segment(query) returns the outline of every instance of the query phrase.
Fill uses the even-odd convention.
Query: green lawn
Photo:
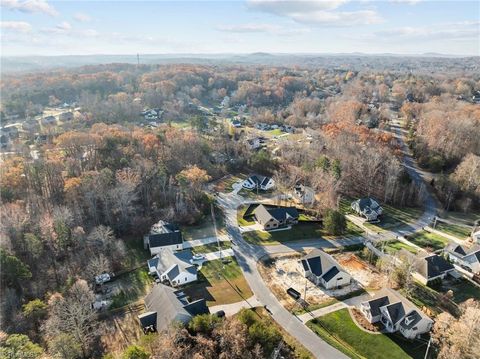
[[[448,243],[448,239],[436,234],[425,231],[421,231],[407,236],[407,240],[425,249],[433,251],[444,248]]]
[[[475,221],[480,219],[480,212],[471,210],[466,213],[462,212],[458,212],[452,211],[446,212],[441,216],[444,217],[444,216],[448,219],[455,221],[460,222],[467,225],[473,225]]]
[[[237,210],[237,218],[239,226],[246,226],[255,224],[255,221],[253,215],[247,216],[245,219],[244,216],[247,210],[250,206],[248,205],[241,205]]]
[[[415,254],[419,251],[417,249],[402,242],[394,240],[395,241],[383,242],[378,244],[377,246],[380,250],[383,247],[386,253],[390,254],[394,254],[398,251],[402,249],[404,249],[414,254]]]
[[[246,179],[248,177],[244,174],[239,174],[237,175],[231,175],[221,181],[215,185],[215,190],[220,191],[218,192],[223,192],[227,193],[233,191],[233,184],[234,184],[242,180],[242,181]]]
[[[214,242],[216,243],[212,243],[200,246],[194,247],[192,248],[192,252],[195,253],[204,253],[215,252],[219,250],[218,247],[218,243]],[[220,241],[220,249],[223,250],[231,248],[231,242],[227,241]]]
[[[215,232],[212,220],[210,215],[208,215],[200,223],[196,225],[186,226],[187,225],[181,227],[182,234],[185,240],[200,239],[202,238],[213,237],[215,236]],[[217,231],[221,232],[225,228],[224,221],[223,212],[219,208],[215,208],[215,216]]]
[[[363,331],[353,322],[347,309],[343,309],[312,320],[307,323],[310,328],[325,341],[352,358],[384,359],[388,357],[389,359],[414,358],[422,358],[426,348],[424,348],[425,344],[419,346],[419,342],[411,342],[403,339],[396,335],[372,334]]]
[[[111,309],[119,308],[137,301],[142,298],[147,294],[148,290],[153,282],[153,278],[148,273],[146,265],[144,267],[123,275],[117,278],[114,283],[122,289],[119,293],[112,297],[112,302],[110,306]]]
[[[310,305],[306,308],[298,308],[298,307],[291,311],[293,312],[293,313],[298,315],[306,313],[308,311],[313,311],[319,309],[324,308],[337,303],[340,301],[344,301],[347,299],[362,295],[368,293],[362,288],[359,289],[351,292],[345,295],[341,296],[333,297],[329,299],[324,302],[318,304]]]
[[[272,245],[290,241],[306,239],[319,238],[333,239],[334,238],[342,238],[354,236],[361,236],[363,232],[359,227],[348,221],[347,222],[347,230],[345,234],[335,237],[328,235],[322,227],[317,223],[302,223],[292,226],[292,229],[288,230],[275,231],[271,232],[259,231],[254,231],[243,233],[243,238],[252,244],[263,245]]]
[[[268,131],[268,133],[272,135],[273,136],[279,136],[283,134],[282,130],[278,128],[273,130]]]
[[[471,233],[471,229],[464,227],[456,225],[438,222],[436,223],[435,229],[437,230],[456,237],[460,239],[466,239],[466,237],[469,237]]]
[[[135,268],[142,265],[146,265],[147,260],[151,258],[150,252],[148,249],[144,249],[143,241],[143,237],[139,236],[132,236],[130,237],[125,237],[124,241],[127,251],[125,258],[122,262],[122,266],[127,269]]]
[[[225,264],[218,260],[210,261],[203,264],[198,277],[198,281],[183,289],[188,295],[195,299],[203,297],[207,300],[207,305],[210,306],[233,303],[241,301],[250,298],[253,294],[244,277],[242,271],[235,258],[229,257],[229,262]]]

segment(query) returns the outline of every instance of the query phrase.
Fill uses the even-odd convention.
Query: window
[[[339,277],[338,279],[337,277],[337,281],[343,280],[343,277]]]
[[[187,277],[185,277],[185,283],[187,281]]]

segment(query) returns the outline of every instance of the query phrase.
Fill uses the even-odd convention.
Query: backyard
[[[185,288],[184,290],[191,298],[206,298],[208,306],[233,303],[241,301],[250,298],[253,294],[247,283],[239,266],[235,258],[232,257],[228,259],[228,263],[224,263],[220,260],[215,260],[207,262],[203,264],[199,273],[197,282]]]
[[[359,227],[348,221],[347,222],[347,229],[344,234],[336,237],[327,234],[320,224],[316,223],[300,223],[291,227],[291,229],[268,232],[262,231],[252,231],[243,233],[243,238],[250,243],[258,245],[273,245],[285,242],[306,239],[313,239],[318,238],[320,241],[322,238],[326,239],[345,238],[357,236],[361,236],[364,232]]]
[[[381,242],[377,244],[377,249],[378,247],[381,251],[382,249],[387,253],[393,255],[402,249],[404,249],[411,253],[415,254],[419,251],[417,249],[402,242],[397,240],[392,241],[385,242]]]
[[[366,332],[359,328],[352,319],[348,309],[343,309],[314,319],[308,322],[307,326],[328,343],[352,358],[357,358],[382,359],[386,357],[390,359],[411,358],[423,358],[426,350],[426,343],[418,341],[412,342],[404,339],[398,335],[372,334]]]
[[[452,299],[456,304],[460,304],[464,302],[469,299],[480,300],[480,288],[471,283],[465,279],[460,279],[458,280],[450,280],[444,281],[441,290],[439,290],[443,293],[445,293],[451,289],[453,293],[453,297]]]
[[[407,236],[406,235],[407,240],[418,246],[423,248],[429,251],[433,251],[437,250],[442,249],[450,242],[446,238],[434,233],[430,233],[426,231],[420,231]]]
[[[471,228],[467,228],[465,227],[447,223],[437,222],[437,223],[434,229],[456,237],[460,239],[465,239],[470,236],[471,232]]]
[[[111,298],[112,302],[109,309],[119,308],[136,302],[143,298],[148,292],[153,282],[153,278],[148,273],[146,265],[145,266],[124,274],[119,275],[114,281],[106,284],[112,291],[113,295]]]
[[[185,240],[188,240],[204,238],[213,237],[216,235],[214,226],[210,215],[207,215],[199,224],[193,225],[186,225],[181,227],[182,234]],[[215,218],[218,234],[222,233],[224,229],[224,221],[223,212],[216,206],[214,211],[215,215]]]

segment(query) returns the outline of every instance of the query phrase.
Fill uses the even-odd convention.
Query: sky
[[[412,54],[437,53],[456,55],[480,55],[480,1],[386,0],[382,1],[366,0],[351,1],[347,0],[288,1],[283,0],[163,1],[93,1],[1,0],[1,56],[50,55],[135,54],[204,54],[265,52],[272,53],[346,53],[359,52],[372,54],[379,53]]]

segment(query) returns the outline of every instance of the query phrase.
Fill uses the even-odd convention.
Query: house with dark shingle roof
[[[253,174],[243,182],[242,186],[246,189],[255,190],[257,189],[266,191],[274,187],[275,183],[273,179],[270,177],[260,175],[256,174]]]
[[[142,328],[145,334],[152,332],[159,332],[167,329],[172,322],[178,322],[186,325],[195,315],[210,313],[204,298],[190,302],[187,296],[183,292],[161,284],[156,284],[148,295],[144,298],[146,312],[138,316]]]
[[[262,225],[265,230],[270,230],[284,227],[298,223],[299,213],[295,207],[267,207],[261,204],[253,211],[254,215],[257,222]]]
[[[173,251],[170,249],[164,249],[158,253],[151,259],[147,261],[148,268],[151,275],[155,275],[163,282],[167,283],[172,286],[175,287],[189,283],[197,280],[198,271],[196,266],[192,264],[193,260],[192,252],[188,249],[181,251]]]
[[[350,274],[343,270],[343,268],[328,254],[322,250],[318,249],[315,249],[302,258],[300,262],[304,271],[304,276],[314,283],[316,286],[320,285],[327,289],[332,289],[344,286],[350,284],[351,280]]]
[[[183,250],[183,238],[180,229],[174,224],[165,222],[161,220],[153,225],[151,229],[150,233],[144,236],[144,248],[150,250],[151,255],[157,254],[164,249],[179,250]]]
[[[448,256],[451,261],[465,268],[467,268],[473,273],[480,273],[480,245],[476,244],[469,248],[456,243],[451,243],[445,247],[444,251]]]
[[[420,335],[429,331],[434,322],[413,304],[397,292],[388,288],[383,288],[371,299],[360,304],[360,309],[366,318],[371,323],[382,323],[387,332],[393,332],[400,331],[403,336],[409,339],[412,339]]]
[[[417,255],[417,256],[413,265],[414,270],[413,277],[418,280],[422,283],[426,285],[431,282],[437,279],[444,279],[447,275],[451,273],[453,275],[455,271],[454,266],[442,257],[436,254],[421,253]]]
[[[362,198],[352,202],[351,207],[356,213],[365,218],[369,221],[375,221],[379,219],[377,218],[383,214],[383,209],[374,198]]]

